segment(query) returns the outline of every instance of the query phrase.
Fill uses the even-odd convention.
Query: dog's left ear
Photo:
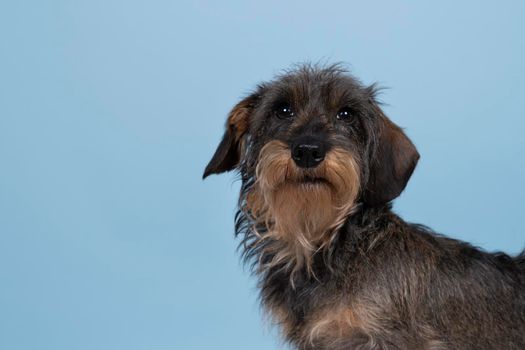
[[[241,140],[248,130],[250,116],[259,97],[259,94],[252,94],[241,101],[233,108],[229,114],[226,124],[226,129],[222,139],[212,158],[206,168],[203,175],[203,179],[212,174],[217,174],[232,170],[238,165],[240,158],[240,152]]]
[[[370,205],[377,205],[386,203],[394,199],[402,192],[413,172],[419,159],[419,154],[411,140],[405,135],[401,128],[388,119],[374,101],[373,106],[374,111],[379,120],[379,128],[376,143],[375,151],[370,159],[369,174],[369,179],[363,194],[363,201]]]

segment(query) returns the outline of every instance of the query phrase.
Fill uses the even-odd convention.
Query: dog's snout
[[[292,148],[292,157],[298,166],[304,168],[311,168],[316,166],[324,160],[326,152],[326,148],[324,144],[320,141],[312,138],[302,138],[293,143]]]

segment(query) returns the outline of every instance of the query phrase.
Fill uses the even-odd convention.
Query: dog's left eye
[[[286,119],[291,118],[294,116],[294,112],[290,105],[279,105],[274,111],[275,115],[279,118],[282,119]]]
[[[352,117],[353,114],[349,107],[343,107],[337,114],[337,119],[342,120],[347,120]]]

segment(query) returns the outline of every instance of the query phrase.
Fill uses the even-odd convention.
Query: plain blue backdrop
[[[422,155],[419,166],[394,209],[408,220],[424,223],[451,236],[466,240],[487,249],[518,253],[525,245],[524,215],[525,135],[525,2],[521,1],[324,1],[215,1],[2,1],[0,5],[0,349],[190,350],[195,349],[284,349],[273,330],[266,324],[259,309],[255,281],[241,265],[232,231],[238,185],[234,173],[201,181],[202,171],[220,139],[227,111],[257,83],[299,61],[347,62],[352,72],[368,84],[376,81],[389,88],[381,95],[388,116],[405,128]]]

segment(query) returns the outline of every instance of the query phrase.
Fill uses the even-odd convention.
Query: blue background
[[[406,191],[395,204],[396,210],[408,220],[424,223],[437,230],[488,249],[516,253],[525,246],[524,220],[525,137],[524,105],[525,85],[525,1],[438,1],[354,1],[312,3],[305,1],[75,1],[15,1],[0,3],[0,349],[150,349],[283,349],[258,309],[256,283],[240,265],[232,228],[238,187],[233,174],[201,180],[202,171],[220,139],[227,111],[254,85],[298,61],[344,61],[366,83],[377,81],[388,88],[382,96],[387,114],[407,130],[423,157]]]

